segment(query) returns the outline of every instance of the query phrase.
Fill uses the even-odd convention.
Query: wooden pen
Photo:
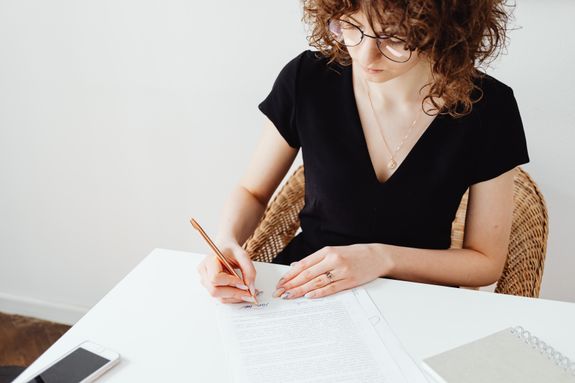
[[[225,255],[222,253],[199,224],[194,218],[190,218],[190,222],[194,228],[198,231],[210,247],[215,254],[217,258],[228,272],[243,281],[244,285],[247,285],[242,277],[237,273],[232,265]],[[252,297],[257,305],[258,303],[256,296],[249,290]]]

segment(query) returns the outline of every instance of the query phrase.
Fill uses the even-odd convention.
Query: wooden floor
[[[50,346],[68,330],[70,326],[40,320],[16,315],[11,315],[0,313],[0,366],[28,366]]]

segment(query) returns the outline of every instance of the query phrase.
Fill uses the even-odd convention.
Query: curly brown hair
[[[423,102],[428,99],[434,107],[435,114],[448,114],[454,117],[461,117],[471,112],[473,104],[481,99],[482,95],[481,89],[473,82],[483,74],[478,68],[487,65],[495,59],[507,43],[507,24],[510,16],[508,12],[510,8],[504,0],[342,0],[302,0],[304,10],[303,21],[310,27],[309,44],[320,51],[323,55],[342,65],[351,65],[351,60],[347,48],[336,41],[330,31],[328,25],[329,19],[353,14],[360,11],[364,13],[373,28],[374,24],[378,25],[386,31],[405,40],[408,48],[425,54],[431,62],[432,82],[428,84],[429,90]],[[443,99],[443,105],[439,105],[438,98]]]

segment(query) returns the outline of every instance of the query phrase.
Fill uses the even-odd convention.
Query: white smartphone
[[[86,341],[47,367],[27,383],[86,383],[93,382],[105,372],[119,362],[121,356],[116,352],[112,351],[92,342]]]

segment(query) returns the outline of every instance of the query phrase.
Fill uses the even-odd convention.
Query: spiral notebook
[[[526,330],[519,326],[504,330],[445,352],[424,360],[423,366],[432,377],[439,383],[536,383],[544,382],[565,383],[575,383],[575,364],[568,358]]]

